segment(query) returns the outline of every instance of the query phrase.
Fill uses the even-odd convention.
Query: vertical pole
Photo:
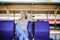
[[[13,12],[14,16],[13,15],[14,18],[14,22],[15,20],[15,9]]]
[[[9,19],[9,11],[7,5],[5,7],[8,19]]]
[[[54,11],[55,17],[55,28],[56,26],[56,16],[58,8]]]
[[[49,11],[48,10],[47,17],[48,22],[49,21],[48,18],[48,14],[51,12]]]
[[[33,1],[31,7],[31,12],[30,17],[32,20],[32,16],[33,14],[32,15],[33,11]]]
[[[52,0],[44,0],[47,2],[52,2]]]
[[[50,11],[48,11],[47,15],[47,19],[49,22],[48,15],[50,12]],[[48,9],[50,10],[50,8]]]
[[[15,27],[16,29],[15,24],[15,11],[14,9],[13,14],[14,20],[13,18],[14,22],[14,31],[15,29],[14,34],[15,36],[15,30],[16,32]]]
[[[31,11],[31,15],[32,17],[33,9],[33,3],[32,1]]]

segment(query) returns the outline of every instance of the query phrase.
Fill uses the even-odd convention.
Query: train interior
[[[60,40],[60,4],[58,3],[0,3],[0,24],[3,25],[5,24],[1,24],[3,20],[4,21],[12,21],[10,20],[14,21],[14,27],[16,27],[17,22],[21,16],[20,11],[23,9],[27,11],[29,16],[27,17],[31,17],[36,21],[37,20],[41,20],[48,21],[50,26],[49,29],[50,27],[50,38],[52,38],[54,40]],[[9,23],[7,26],[10,25]],[[13,34],[15,35],[15,33]],[[5,27],[4,26],[4,28],[5,28]],[[15,32],[15,29],[14,30]],[[14,36],[14,37],[15,37],[16,36]]]

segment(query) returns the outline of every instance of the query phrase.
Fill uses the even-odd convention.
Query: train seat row
[[[29,40],[33,40],[32,39],[33,36],[34,40],[54,40],[50,38],[50,33],[49,22],[47,21],[40,21],[38,20],[34,22],[30,21],[29,21],[27,26],[29,37],[28,36]],[[15,38],[18,38],[16,37],[15,36],[15,21],[13,20],[3,20],[1,21],[0,22],[0,40],[10,40],[14,39],[15,40],[20,40]]]
[[[12,20],[3,20],[1,21],[0,22],[0,40],[11,40],[14,36],[14,21]]]

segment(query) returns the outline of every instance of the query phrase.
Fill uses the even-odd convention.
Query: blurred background
[[[60,40],[60,0],[0,0],[0,20],[15,20],[15,25],[16,23],[16,21],[21,17],[20,12],[23,8],[25,10],[29,13],[27,14],[33,18],[33,19],[38,20],[48,20],[50,25],[50,33],[52,34],[49,36],[55,40]]]

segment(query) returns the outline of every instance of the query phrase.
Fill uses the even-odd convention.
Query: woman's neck
[[[24,20],[26,18],[21,18]]]
[[[23,18],[21,17],[22,21],[23,20],[27,19],[24,17]]]

